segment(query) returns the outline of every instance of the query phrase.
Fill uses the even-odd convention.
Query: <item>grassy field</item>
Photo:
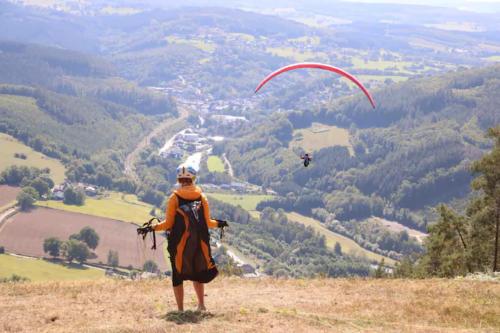
[[[353,332],[396,333],[403,332],[430,333],[498,332],[500,328],[500,283],[462,280],[331,279],[274,279],[268,278],[246,279],[219,277],[206,286],[206,305],[210,312],[193,312],[196,306],[194,291],[190,284],[186,284],[185,313],[174,312],[175,303],[170,281],[160,280],[126,281],[107,279],[93,281],[24,283],[0,285],[0,298],[2,302],[0,309],[0,331],[8,333],[17,332],[195,332]]]
[[[211,172],[224,172],[225,170],[224,164],[221,158],[213,155],[208,157],[207,164],[208,170]]]
[[[434,24],[427,24],[424,26],[437,29],[449,31],[473,32],[484,32],[483,27],[473,22],[442,22],[444,23]]]
[[[341,245],[343,252],[367,258],[379,262],[384,259],[386,264],[391,265],[395,264],[394,260],[364,249],[353,240],[349,238],[331,231],[326,228],[318,221],[312,218],[293,212],[294,213],[286,213],[289,220],[300,223],[307,226],[311,226],[313,229],[326,238],[326,243],[329,248],[333,248],[337,242]]]
[[[487,58],[485,59],[492,62],[500,62],[500,56],[491,56]]]
[[[101,13],[107,15],[132,15],[137,14],[141,12],[141,10],[129,7],[120,7],[106,6],[100,10]]]
[[[448,47],[446,45],[438,43],[438,42],[427,40],[420,38],[410,38],[409,43],[412,46],[420,48],[425,48],[440,52],[444,52],[448,51]]]
[[[273,197],[270,195],[260,195],[238,194],[216,193],[207,193],[207,196],[229,204],[236,206],[240,206],[244,209],[248,211],[255,211],[257,204],[264,200],[270,199]]]
[[[252,35],[244,33],[226,33],[227,36],[234,39],[243,40],[246,42],[251,42],[255,41],[255,37]]]
[[[357,75],[357,78],[363,82],[364,83],[371,81],[374,81],[383,82],[387,79],[389,79],[395,82],[402,82],[406,81],[410,78],[405,76],[389,75],[386,76],[382,75]]]
[[[309,152],[317,151],[323,148],[334,146],[343,146],[348,148],[351,155],[355,154],[354,153],[351,143],[349,141],[349,134],[348,130],[334,126],[330,126],[322,124],[314,123],[310,128],[294,130],[293,135],[294,138],[291,143],[290,147],[300,147]]]
[[[294,43],[300,43],[310,45],[314,45],[316,46],[320,44],[321,42],[321,38],[317,36],[309,37],[311,36],[303,36],[301,37],[288,39],[289,42]]]
[[[309,61],[313,60],[324,61],[328,60],[328,56],[325,53],[319,52],[304,51],[304,52],[292,47],[270,47],[266,49],[266,52],[276,56],[287,58],[299,62]]]
[[[318,28],[329,27],[333,25],[338,25],[351,24],[352,21],[331,16],[315,14],[310,14],[296,13],[291,19],[314,28]]]
[[[0,171],[1,171],[12,165],[20,165],[41,168],[49,168],[51,172],[51,178],[57,183],[61,183],[65,178],[65,168],[60,161],[46,156],[25,145],[13,137],[3,133],[0,133]],[[22,159],[14,157],[14,153],[21,153],[26,155],[28,159]]]
[[[165,39],[169,42],[167,43],[176,44],[184,44],[192,46],[201,50],[209,53],[213,53],[216,49],[216,45],[212,42],[208,42],[202,39],[187,39],[181,38],[174,36],[169,36]]]
[[[32,111],[37,111],[38,107],[34,98],[30,97],[14,95],[6,94],[0,94],[0,106],[10,109],[19,109],[27,112]]]
[[[350,59],[352,63],[354,68],[358,69],[373,70],[384,70],[393,69],[401,73],[410,74],[413,72],[408,71],[406,68],[414,64],[412,62],[404,61],[400,61],[370,60],[366,60],[358,57],[354,57]]]
[[[142,224],[152,217],[149,214],[153,206],[138,200],[136,196],[131,194],[124,194],[116,192],[110,192],[99,198],[93,198],[87,197],[83,206],[66,205],[60,201],[39,201],[35,204],[42,207],[44,207],[67,211],[102,217],[127,222],[139,223]]]
[[[75,267],[69,267],[39,259],[22,258],[4,254],[0,254],[0,278],[6,278],[10,277],[14,274],[28,278],[32,281],[51,281],[74,280],[90,280],[102,278],[104,277],[104,271],[97,269],[83,267],[79,269],[75,264]]]

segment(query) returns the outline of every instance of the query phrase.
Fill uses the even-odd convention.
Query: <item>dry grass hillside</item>
[[[207,304],[210,311],[206,313],[187,311],[181,314],[172,311],[175,307],[169,280],[157,281],[118,281],[105,279],[91,282],[60,282],[0,284],[0,332],[247,332],[500,332],[500,283],[458,280],[402,280],[334,279],[297,280],[218,278],[206,288]],[[187,309],[195,309],[195,297],[191,286],[187,285],[186,300]]]

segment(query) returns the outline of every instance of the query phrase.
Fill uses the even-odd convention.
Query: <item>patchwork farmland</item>
[[[20,188],[6,185],[0,185],[0,212],[4,210],[4,208],[14,202],[15,202],[17,195],[20,191]]]
[[[94,251],[97,257],[87,260],[92,263],[106,263],[109,250],[116,250],[119,254],[119,265],[125,267],[131,265],[136,268],[142,268],[143,263],[150,259],[155,261],[161,270],[167,269],[161,245],[165,238],[157,234],[158,249],[154,252],[150,250],[151,244],[149,238],[144,245],[142,239],[138,239],[136,231],[136,225],[105,218],[39,207],[29,212],[22,212],[17,214],[5,221],[0,237],[0,244],[5,247],[5,251],[17,254],[40,257],[46,256],[43,250],[43,240],[49,237],[57,237],[62,240],[68,239],[70,235],[79,232],[83,227],[88,226],[94,229],[100,236],[99,246]]]

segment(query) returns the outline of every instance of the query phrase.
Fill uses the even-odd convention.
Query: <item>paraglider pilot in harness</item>
[[[165,221],[157,224],[147,225],[138,229],[138,233],[142,235],[156,231],[167,231],[168,249],[172,270],[172,280],[174,293],[179,311],[183,311],[184,290],[183,285],[183,280],[191,280],[198,299],[198,310],[202,311],[206,310],[204,302],[204,284],[210,282],[219,274],[211,254],[208,228],[223,228],[228,226],[227,221],[215,220],[210,217],[209,205],[206,197],[198,186],[194,185],[197,171],[190,166],[181,165],[177,170],[177,179],[180,187],[168,198]]]
[[[302,155],[301,158],[302,159],[304,160],[304,167],[308,167],[309,165],[312,160],[312,156],[310,154],[306,153],[304,154],[306,155]]]

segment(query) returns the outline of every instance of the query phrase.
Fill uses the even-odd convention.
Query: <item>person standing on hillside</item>
[[[184,295],[183,280],[191,280],[197,296],[199,311],[205,311],[204,296],[204,284],[210,282],[219,274],[211,254],[208,228],[224,228],[229,224],[225,221],[211,219],[208,200],[199,187],[194,184],[197,172],[193,167],[182,165],[177,168],[177,179],[179,186],[168,199],[165,221],[150,227],[138,228],[141,233],[153,231],[167,231],[168,249],[172,270],[172,276],[173,290],[179,312],[184,310]]]

